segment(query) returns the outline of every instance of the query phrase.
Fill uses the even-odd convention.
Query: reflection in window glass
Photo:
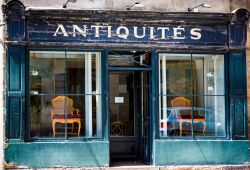
[[[161,53],[159,56],[159,97],[160,135],[165,136],[225,136],[225,113],[224,80],[224,55],[210,55],[194,54],[190,55],[182,54],[169,54]]]
[[[160,81],[161,84],[164,83],[167,85],[160,89],[160,94],[179,95],[177,94],[191,95],[192,93],[192,85],[193,85],[191,81],[192,72],[191,61],[191,55],[168,56],[167,56],[163,56],[161,57],[161,61],[162,67],[160,67],[159,74],[162,78]]]
[[[31,51],[30,54],[30,133],[31,137],[57,137],[61,138],[70,137],[101,137],[101,75],[101,53],[97,52],[67,52],[45,51]]]

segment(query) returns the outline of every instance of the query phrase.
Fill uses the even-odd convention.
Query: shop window
[[[164,137],[175,136],[210,136],[223,137],[226,135],[225,130],[225,104],[224,61],[224,55],[218,55],[188,54],[174,54],[160,53],[159,56],[159,128],[160,136]]]
[[[57,138],[80,137],[85,137],[89,138],[96,137],[101,137],[102,115],[101,94],[102,96],[101,85],[101,52],[82,52],[48,51],[30,51],[30,66],[29,64],[30,72],[30,123],[30,136],[33,138],[44,138],[53,137]]]

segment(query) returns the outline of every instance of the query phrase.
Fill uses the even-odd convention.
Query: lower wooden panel
[[[12,139],[20,139],[20,128],[21,108],[21,104],[20,97],[9,97],[9,113],[8,111],[9,119],[9,130],[8,128],[9,134],[9,138]]]
[[[5,159],[7,163],[13,163],[20,166],[37,167],[67,166],[74,167],[101,167],[109,165],[109,143],[105,141],[98,142],[94,142],[88,141],[90,142],[83,142],[61,143],[56,142],[54,143],[14,143],[9,144],[7,149],[5,151]]]
[[[111,160],[121,160],[136,159],[137,149],[138,149],[137,146],[136,141],[136,137],[110,137],[110,152]]]
[[[183,140],[154,140],[155,149],[154,154],[155,156],[154,161],[155,165],[183,165],[206,164],[240,164],[248,162],[248,149],[249,141],[247,140],[232,141],[228,140],[205,140],[207,141],[191,140],[187,141]]]

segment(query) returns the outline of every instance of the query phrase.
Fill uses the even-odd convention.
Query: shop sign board
[[[143,23],[122,23],[108,23],[74,22],[67,22],[51,20],[32,20],[28,22],[28,40],[36,42],[72,42],[95,43],[116,43],[147,44],[184,44],[197,45],[201,44],[206,45],[226,45],[227,41],[227,29],[226,25],[218,25],[214,26],[210,25],[171,25],[163,24],[153,25],[149,23],[141,24]]]

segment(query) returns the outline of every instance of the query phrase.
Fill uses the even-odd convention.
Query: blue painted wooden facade
[[[29,74],[28,59],[28,50],[33,49],[90,50],[94,49],[102,51],[103,55],[106,59],[108,49],[128,49],[151,50],[153,54],[150,78],[151,89],[149,141],[149,162],[154,165],[187,164],[240,164],[248,161],[247,118],[246,60],[245,48],[246,40],[246,24],[249,14],[246,10],[242,9],[233,14],[176,13],[140,12],[80,10],[39,10],[25,9],[23,5],[17,1],[11,1],[4,7],[7,23],[6,58],[6,136],[8,146],[5,151],[5,162],[34,167],[65,166],[109,166],[109,124],[108,91],[108,69],[103,70],[103,84],[104,88],[103,105],[103,134],[101,139],[85,139],[60,141],[51,139],[33,141],[29,135],[29,123],[28,104],[29,91],[27,82]],[[227,133],[226,137],[221,139],[213,138],[191,139],[161,139],[158,133],[159,126],[158,121],[157,77],[157,56],[159,51],[178,52],[187,52],[220,53],[226,56],[225,70],[226,74],[226,119]]]

